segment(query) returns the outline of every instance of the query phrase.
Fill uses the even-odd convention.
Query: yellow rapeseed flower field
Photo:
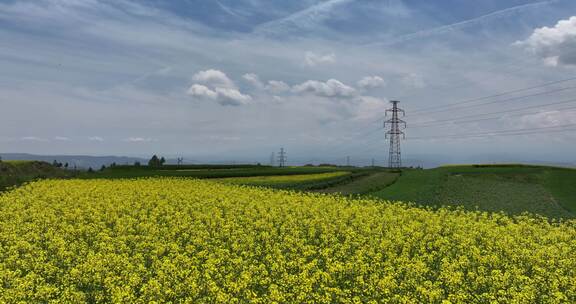
[[[136,180],[76,180],[35,182],[0,196],[0,303],[167,303],[545,303],[576,303],[576,222],[551,223],[544,219],[527,216],[512,218],[504,215],[454,210],[426,210],[399,203],[352,199],[328,195],[296,193],[177,178],[152,178]]]

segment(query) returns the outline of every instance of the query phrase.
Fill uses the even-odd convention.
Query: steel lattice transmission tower
[[[285,167],[286,165],[287,159],[286,152],[283,147],[282,149],[281,147],[278,157],[278,163],[279,167]]]
[[[386,117],[390,112],[392,117],[384,122],[384,128],[387,128],[388,125],[390,129],[386,133],[386,139],[390,139],[389,156],[389,162],[388,164],[389,168],[401,168],[402,166],[401,154],[400,137],[401,135],[405,140],[405,134],[402,130],[406,129],[406,122],[399,118],[399,113],[402,113],[402,117],[405,115],[405,111],[397,107],[399,102],[400,101],[391,101],[392,105],[392,108],[386,110]]]

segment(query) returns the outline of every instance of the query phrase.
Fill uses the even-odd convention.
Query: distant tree
[[[135,167],[137,167],[141,166],[141,163],[139,161],[135,161],[134,164]]]
[[[156,156],[158,155],[153,155],[151,159],[149,160],[148,165],[148,166],[153,167],[157,167],[161,166],[161,160]]]
[[[105,164],[104,166],[103,164],[100,169],[100,171],[104,171],[106,168]]]
[[[67,161],[64,166],[65,169],[68,169],[69,165],[69,164]]]
[[[53,160],[52,166],[57,167],[58,167],[58,164],[57,160]]]
[[[88,171],[86,172],[90,173],[94,173],[94,169],[93,171],[92,167],[89,167]]]
[[[167,160],[163,157],[161,157],[160,162],[159,160],[160,166],[164,165],[164,164],[166,161]]]
[[[2,162],[2,157],[0,155],[0,162]]]
[[[109,166],[111,167],[115,167],[118,165],[114,162]]]

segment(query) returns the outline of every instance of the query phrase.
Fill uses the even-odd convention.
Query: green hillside
[[[0,191],[2,191],[12,187],[20,185],[26,182],[38,179],[42,179],[58,177],[64,177],[73,176],[72,172],[59,169],[45,162],[33,161],[23,161],[19,160],[13,161],[11,160],[7,161],[5,160],[0,162]]]
[[[576,214],[576,170],[563,168],[515,165],[475,165],[470,166],[450,166],[427,170],[410,170],[404,171],[397,181],[389,187],[370,194],[375,197],[393,200],[409,201],[428,206],[462,206],[469,210],[477,209],[496,212],[502,211],[512,214],[518,214],[528,212],[556,218],[573,218]]]

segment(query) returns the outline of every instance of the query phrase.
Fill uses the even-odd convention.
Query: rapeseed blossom
[[[436,303],[576,303],[576,225],[575,221],[553,222],[532,216],[510,217],[505,215],[442,209],[436,210],[421,209],[407,204],[265,189],[180,178],[150,178],[134,180],[49,180],[36,182],[0,195],[0,303],[111,303]]]

